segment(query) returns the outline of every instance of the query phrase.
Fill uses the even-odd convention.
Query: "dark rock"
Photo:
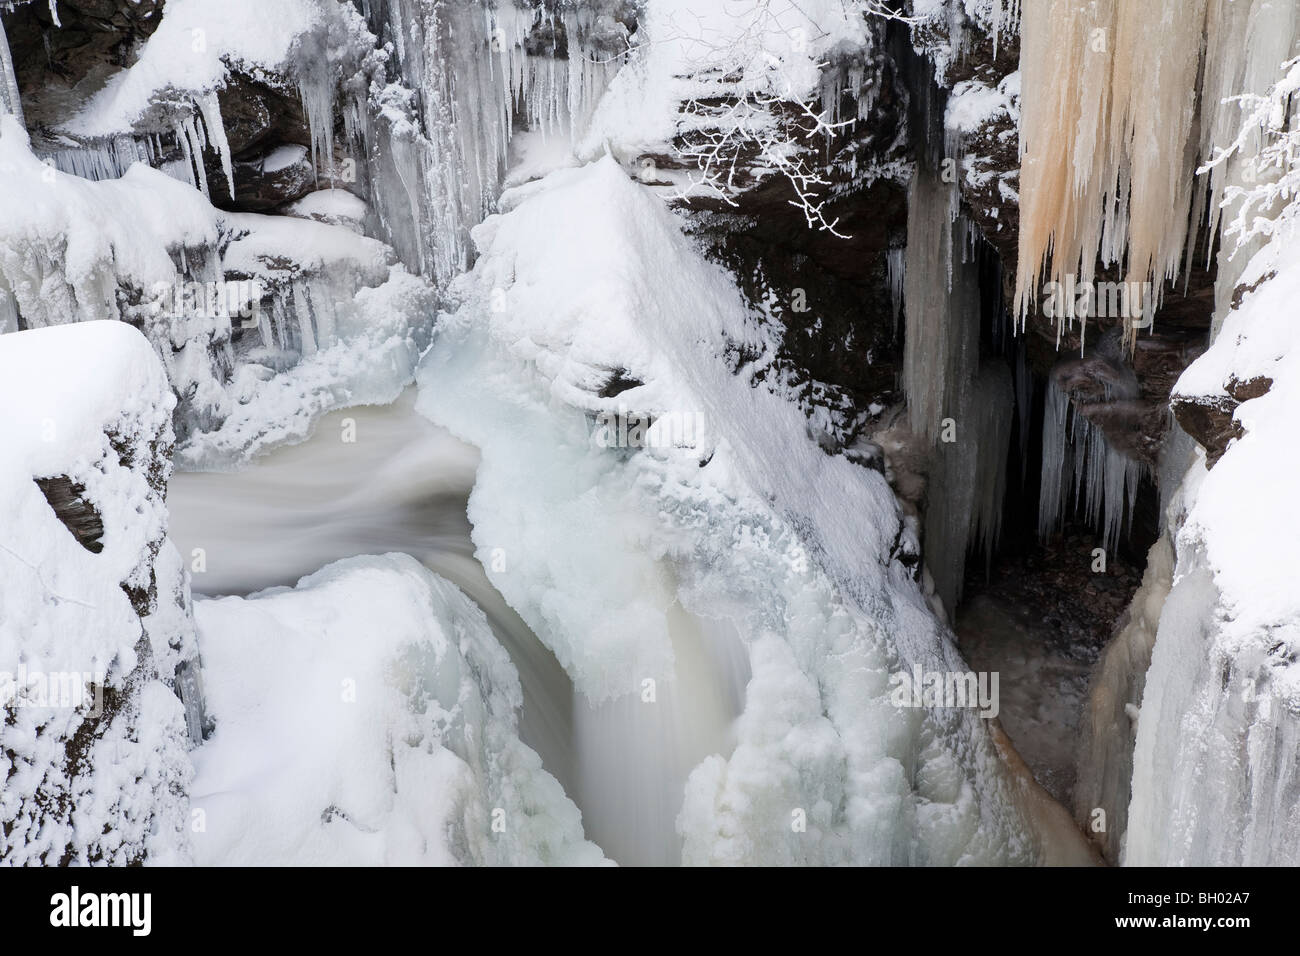
[[[278,146],[252,160],[237,161],[232,164],[235,181],[235,195],[232,202],[223,171],[215,157],[209,157],[205,165],[208,176],[210,194],[214,205],[244,211],[265,212],[300,198],[315,189],[317,185],[316,171],[306,147],[295,144]]]
[[[601,388],[597,395],[602,398],[611,398],[631,389],[641,386],[645,383],[631,375],[626,369],[616,369]]]
[[[1233,417],[1239,402],[1227,397],[1193,397],[1175,396],[1170,402],[1180,427],[1207,451],[1207,467],[1213,467],[1223,455],[1228,445],[1233,439],[1242,437],[1244,433]]]
[[[1261,376],[1245,381],[1230,379],[1225,385],[1226,396],[1197,396],[1173,395],[1171,405],[1180,426],[1207,451],[1207,467],[1212,468],[1220,459],[1233,439],[1241,438],[1244,434],[1242,426],[1234,418],[1237,407],[1242,403],[1265,395],[1273,384],[1270,378]]]
[[[56,515],[82,547],[94,554],[102,553],[104,528],[102,519],[96,508],[85,496],[86,489],[83,485],[73,482],[67,475],[34,479]]]

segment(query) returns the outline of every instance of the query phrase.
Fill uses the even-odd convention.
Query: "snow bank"
[[[685,862],[779,863],[816,862],[932,863],[1027,862],[1077,850],[1078,835],[1048,838],[974,712],[894,708],[888,697],[890,673],[917,662],[929,670],[966,670],[900,558],[905,548],[902,517],[882,475],[820,451],[797,408],[750,381],[728,356],[770,350],[727,274],[705,261],[664,206],[608,157],[585,168],[561,170],[502,196],[502,210],[473,232],[481,259],[450,291],[461,306],[441,319],[439,336],[419,371],[420,410],[481,449],[483,458],[469,510],[477,552],[493,582],[568,670],[578,690],[593,702],[645,693],[646,683],[680,681],[671,617],[675,608],[733,627],[747,648],[751,675],[732,750],[705,758],[690,777],[678,823]]]
[[[7,410],[0,425],[0,648],[0,858],[11,864],[183,862],[188,858],[186,788],[190,776],[182,704],[170,688],[177,667],[195,654],[179,559],[165,539],[165,485],[169,471],[171,397],[161,365],[139,332],[114,321],[0,335],[0,386]],[[62,480],[95,516],[77,524],[85,543],[58,516],[36,479]],[[72,680],[76,698],[46,696],[57,680]],[[98,687],[85,704],[80,691]]]
[[[514,667],[479,609],[457,589],[403,554],[341,560],[300,581],[296,588],[275,588],[249,597],[200,600],[195,605],[209,698],[218,729],[195,755],[194,809],[205,826],[194,838],[196,859],[200,864],[259,865],[597,864],[604,860],[597,847],[583,840],[580,814],[532,751],[519,742],[515,717],[523,697]]]

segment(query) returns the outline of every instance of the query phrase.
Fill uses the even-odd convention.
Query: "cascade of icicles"
[[[41,159],[51,162],[61,172],[96,181],[120,178],[137,161],[154,167],[159,164],[164,153],[159,135],[151,134],[142,136],[122,135],[76,146],[41,150]]]
[[[1069,395],[1052,375],[1046,389],[1043,430],[1043,450],[1039,510],[1039,535],[1045,539],[1058,530],[1069,507],[1080,510],[1086,520],[1102,534],[1104,549],[1113,553],[1132,515],[1142,471],[1141,463],[1125,456],[1111,446],[1101,429],[1072,406]],[[1108,384],[1105,397],[1109,400],[1118,397]]]
[[[344,111],[351,133],[371,147],[370,198],[383,231],[405,262],[441,284],[466,269],[472,252],[467,232],[490,212],[502,185],[512,135],[520,123],[547,136],[577,137],[583,132],[600,97],[622,61],[584,48],[577,10],[540,12],[503,2],[494,9],[473,3],[427,5],[407,0],[377,0],[362,5],[373,32],[393,45],[399,81],[372,95],[372,109]],[[563,25],[567,38],[567,59],[528,53],[527,42],[539,14]]]
[[[203,158],[204,151],[210,146],[219,156],[231,199],[235,198],[232,155],[227,139],[216,92],[212,91],[195,99],[196,112],[185,117],[178,122],[175,131],[176,139],[181,146],[192,185],[210,198],[207,176]],[[317,134],[313,125],[313,140]]]
[[[1042,0],[1025,5],[1021,21],[1022,107],[1021,138],[1021,223],[1016,308],[1022,318],[1028,314],[1041,280],[1094,282],[1097,263],[1120,266],[1128,282],[1153,282],[1157,288],[1181,275],[1208,207],[1211,225],[1216,226],[1224,189],[1240,171],[1234,164],[1198,183],[1198,164],[1234,138],[1240,110],[1225,96],[1262,91],[1291,52],[1297,16],[1296,0],[1099,0],[1083,5],[1070,0]],[[1125,327],[1130,343],[1135,329]]]
[[[956,441],[936,444],[929,479],[925,525],[925,561],[936,591],[950,615],[961,599],[967,554],[973,550],[983,557],[987,571],[1000,536],[1006,483],[1006,462],[1010,439],[1012,383],[1006,364],[995,360],[980,370],[968,391],[967,403],[957,421]]]

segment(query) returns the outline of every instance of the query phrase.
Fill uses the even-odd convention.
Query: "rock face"
[[[1208,467],[1213,467],[1225,453],[1229,442],[1245,435],[1242,427],[1234,418],[1237,407],[1246,401],[1266,395],[1273,383],[1269,377],[1261,376],[1243,382],[1231,377],[1224,386],[1227,396],[1174,394],[1170,403],[1180,426],[1206,450]]]

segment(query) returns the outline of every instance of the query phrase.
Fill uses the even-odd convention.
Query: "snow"
[[[194,655],[192,628],[184,618],[179,564],[164,538],[166,514],[161,487],[170,466],[153,448],[170,442],[172,400],[161,365],[139,332],[118,322],[90,322],[72,326],[17,332],[0,336],[0,384],[8,410],[0,426],[0,576],[6,583],[0,610],[0,672],[84,675],[81,682],[113,688],[121,703],[106,703],[103,717],[69,706],[16,706],[0,722],[0,772],[7,780],[0,796],[0,855],[11,864],[73,862],[187,861],[185,789],[189,776],[183,708],[169,686],[177,666]],[[103,523],[102,550],[95,553],[80,544],[56,516],[33,479],[61,476],[81,486]],[[143,618],[124,588],[153,593]],[[82,727],[95,732],[83,745],[72,741]]]
[[[970,712],[899,710],[888,699],[888,674],[918,661],[931,670],[964,671],[946,630],[936,621],[906,568],[889,557],[903,520],[881,475],[819,449],[797,407],[729,370],[723,357],[729,342],[770,349],[729,276],[703,259],[662,204],[609,157],[583,168],[561,170],[502,196],[502,210],[473,231],[480,255],[474,269],[449,290],[459,308],[440,317],[440,331],[419,372],[419,409],[481,451],[483,460],[469,506],[475,545],[492,581],[569,672],[578,691],[593,702],[616,702],[643,693],[646,678],[668,686],[685,678],[674,609],[734,630],[747,652],[750,676],[732,741],[696,765],[687,782],[677,827],[685,863],[903,862],[950,863],[1087,857],[1079,838],[1052,824],[1002,760],[986,726]],[[602,448],[594,424],[601,414],[703,414],[704,428],[689,442],[632,449]],[[608,399],[598,394],[616,370],[643,383]],[[667,727],[664,713],[641,704],[640,720]],[[792,810],[807,813],[807,832],[791,828]],[[625,716],[629,735],[641,732],[637,718]],[[625,807],[629,827],[644,807]]]
[[[275,443],[305,437],[317,413],[342,404],[392,400],[411,379],[418,354],[427,343],[433,303],[433,288],[398,265],[387,247],[344,226],[297,218],[221,212],[192,188],[140,163],[119,178],[93,182],[50,169],[31,153],[24,133],[10,117],[0,117],[0,161],[20,187],[0,193],[0,293],[9,292],[28,328],[116,317],[141,324],[161,357],[182,404],[178,417],[179,459],[189,466],[229,466]],[[227,281],[250,283],[273,298],[268,308],[236,315],[225,301],[216,310],[176,304],[178,289],[219,285]]]
[[[295,588],[276,588],[250,596],[197,601],[195,611],[216,732],[196,754],[192,804],[206,825],[194,838],[195,858],[200,865],[593,865],[605,861],[598,848],[583,839],[580,813],[517,735],[515,712],[523,700],[514,667],[492,635],[482,611],[455,588],[404,554],[340,560],[301,580]]]
[[[994,87],[975,79],[961,81],[954,85],[949,95],[945,109],[945,131],[961,133],[973,131],[1003,116],[1018,119],[1018,103],[1020,92],[1020,72],[1016,71],[1006,76]],[[950,150],[952,156],[956,151]]]
[[[82,111],[64,123],[66,131],[75,136],[99,137],[132,131],[164,92],[201,98],[223,86],[232,67],[255,75],[260,71],[275,71],[284,65],[295,42],[310,30],[323,26],[327,7],[319,0],[169,0],[159,24],[130,66],[109,78],[104,87],[91,97]]]
[[[342,189],[331,188],[318,190],[308,194],[288,205],[285,209],[286,214],[346,226],[357,232],[361,232],[369,208],[364,200],[352,193]]]
[[[721,0],[655,0],[647,5],[638,23],[638,39],[630,65],[611,80],[608,92],[594,111],[589,131],[576,150],[579,157],[591,161],[607,149],[625,163],[644,153],[663,153],[684,122],[680,104],[693,98],[718,95],[720,87],[733,96],[754,93],[784,97],[806,96],[821,90],[821,66],[829,52],[839,47],[860,48],[869,42],[869,25],[860,4],[851,0],[773,0],[741,15],[734,4]],[[723,75],[740,79],[718,82]]]
[[[1243,431],[1211,469],[1198,448],[1176,498],[1182,510],[1170,529],[1177,557],[1173,585],[1162,611],[1138,721],[1126,861],[1133,864],[1296,865],[1300,860],[1300,783],[1296,765],[1300,707],[1300,598],[1294,585],[1294,571],[1300,561],[1300,518],[1294,505],[1294,473],[1300,465],[1294,423],[1300,396],[1300,343],[1288,315],[1300,290],[1300,261],[1290,232],[1296,208],[1291,201],[1279,208],[1256,207],[1260,234],[1232,233],[1224,251],[1247,259],[1219,277],[1230,284],[1215,297],[1222,303],[1239,296],[1239,305],[1215,316],[1217,332],[1208,351],[1188,367],[1173,389],[1178,400],[1227,401],[1230,387],[1249,382],[1268,386],[1262,395],[1237,404],[1233,417]],[[1283,98],[1294,75],[1279,84]]]

